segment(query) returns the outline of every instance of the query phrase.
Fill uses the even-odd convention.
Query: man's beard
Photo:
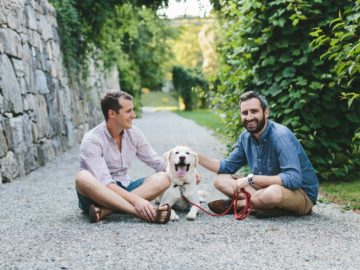
[[[245,122],[243,122],[243,126],[244,126],[246,130],[252,134],[256,134],[260,132],[264,127],[266,122],[265,113],[263,113],[263,115],[262,119],[258,120],[257,119],[253,120],[256,121],[257,125],[253,128],[248,128],[247,125],[247,121]]]

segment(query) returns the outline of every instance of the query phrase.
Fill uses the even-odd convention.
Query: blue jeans
[[[101,205],[89,198],[81,194],[76,190],[79,201],[78,204],[80,209],[82,209],[85,213],[89,213],[89,209],[92,204],[97,205],[95,206],[101,207]],[[130,186],[124,187],[120,182],[116,182],[117,185],[122,188],[130,192],[137,188],[143,184],[145,180],[145,177],[144,177],[142,178],[141,178],[131,182],[129,185]]]

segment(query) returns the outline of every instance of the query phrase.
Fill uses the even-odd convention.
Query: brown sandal
[[[101,210],[93,204],[91,206],[90,204],[89,213],[89,219],[90,223],[98,223],[101,219]]]
[[[165,204],[161,206],[156,209],[157,213],[155,221],[155,223],[162,224],[167,224],[170,219],[171,212],[171,208],[170,208],[169,204]],[[162,216],[161,213],[165,211],[167,211],[167,214],[164,220],[161,220]],[[162,209],[164,210],[158,209],[161,208],[166,205],[167,209]]]

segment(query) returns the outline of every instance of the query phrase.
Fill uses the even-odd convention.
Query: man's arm
[[[260,188],[264,188],[273,184],[282,185],[282,183],[281,179],[279,175],[269,176],[259,175],[255,175],[251,178],[253,179],[254,187]],[[238,179],[237,180],[236,184],[234,187],[234,191],[236,191],[238,192],[243,188],[250,186],[250,185],[249,181],[247,177],[242,177]]]
[[[210,158],[202,154],[198,154],[199,160],[199,164],[207,169],[216,173],[218,173],[220,168],[220,162],[219,160]]]

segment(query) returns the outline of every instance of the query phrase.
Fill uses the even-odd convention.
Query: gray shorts
[[[99,207],[102,207],[98,203],[91,199],[81,194],[76,190],[79,201],[78,202],[79,208],[83,210],[86,213],[90,212],[89,211],[90,206],[93,204]],[[130,192],[137,188],[143,184],[146,178],[144,177],[142,178],[141,178],[131,182],[129,185],[130,186],[124,187],[120,182],[116,182],[117,185],[122,188]]]

